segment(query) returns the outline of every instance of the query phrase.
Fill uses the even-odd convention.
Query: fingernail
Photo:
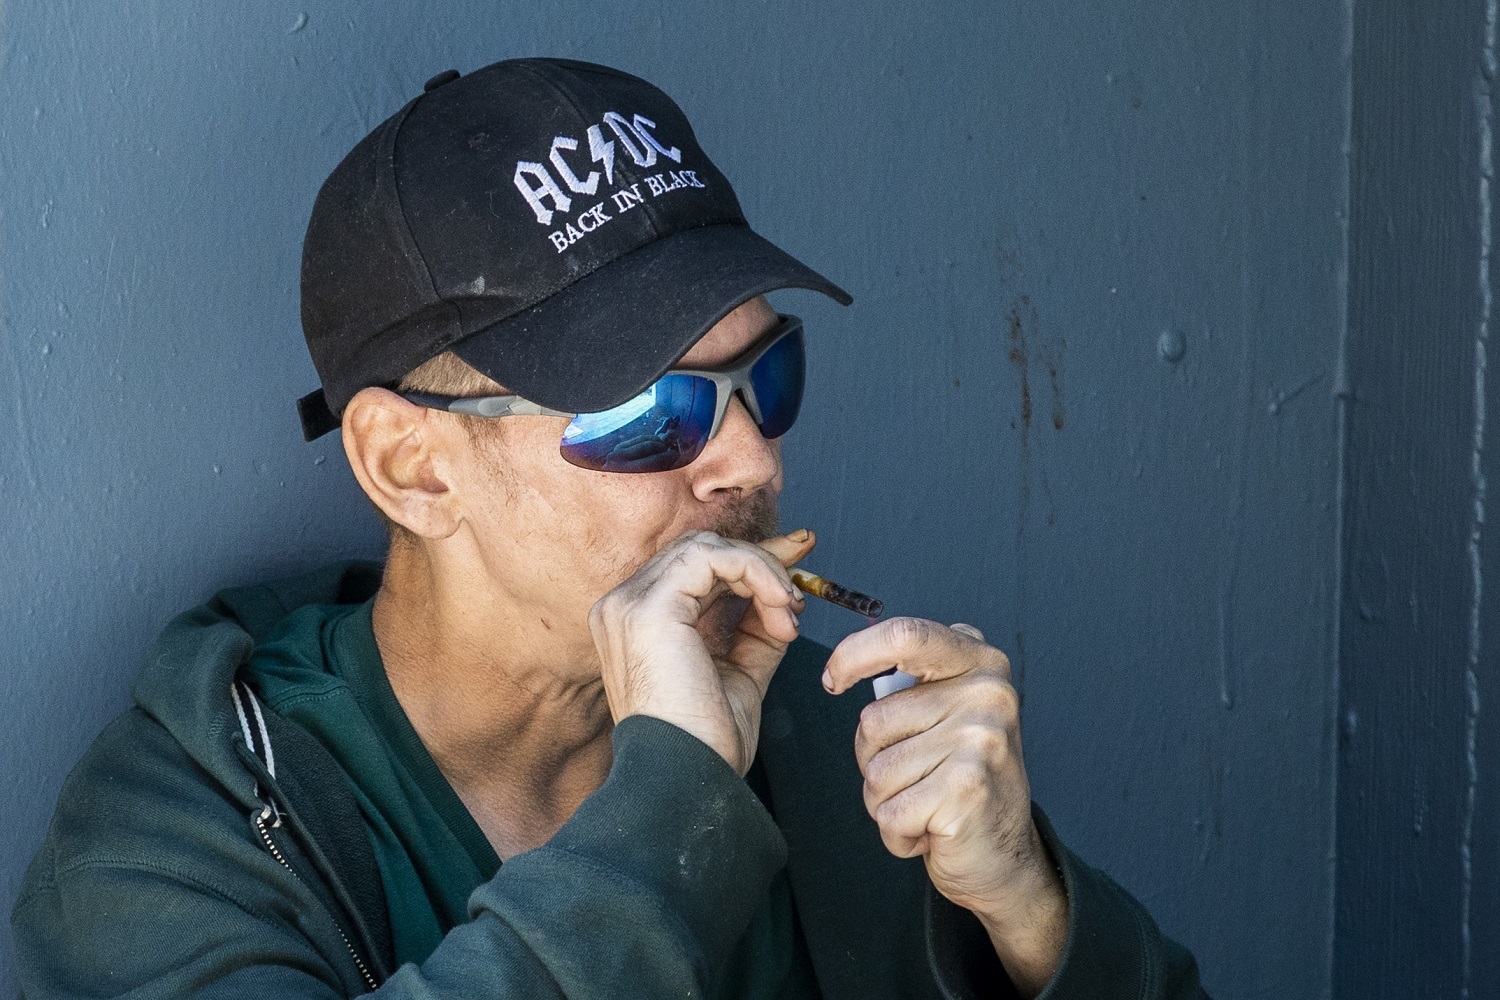
[[[822,674],[821,681],[822,685],[829,693],[833,693],[833,683],[830,672],[825,668]]]
[[[788,539],[797,542],[801,542],[806,541],[810,534],[809,529],[802,528],[787,534]]]

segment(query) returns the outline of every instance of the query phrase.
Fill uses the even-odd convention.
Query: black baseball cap
[[[791,286],[818,290],[848,306],[849,294],[749,229],[731,185],[702,151],[681,109],[659,89],[628,73],[585,62],[537,58],[502,61],[462,77],[453,70],[433,78],[418,96],[361,141],[335,169],[317,195],[304,244],[301,286],[304,335],[323,386],[297,403],[307,441],[337,428],[343,408],[360,388],[390,384],[447,349],[512,392],[552,409],[588,413],[620,404],[647,388],[728,312],[757,294]]]

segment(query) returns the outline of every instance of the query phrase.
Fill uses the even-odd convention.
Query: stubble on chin
[[[738,497],[726,503],[711,530],[726,538],[754,542],[760,542],[775,535],[778,530],[778,515],[775,496],[767,490],[759,490],[746,496]]]

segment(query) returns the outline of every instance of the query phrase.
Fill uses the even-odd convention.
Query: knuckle
[[[886,834],[882,832],[882,838],[883,842],[889,852],[893,855],[900,858],[908,858],[915,855],[915,844],[906,834]]]
[[[898,796],[884,801],[878,804],[873,813],[873,817],[882,828],[895,827],[900,821],[902,817],[902,804]]]
[[[610,617],[618,616],[635,603],[635,588],[626,583],[606,593],[595,602],[594,608],[598,610],[600,614]]]
[[[921,833],[926,828],[925,817],[917,811],[918,805],[907,794],[897,794],[880,803],[876,808],[873,817],[884,833],[900,837],[910,837]]]
[[[1010,658],[1002,651],[994,648],[993,653],[995,660],[995,666],[1006,678],[1010,678],[1012,671],[1012,666]]]
[[[1012,684],[999,674],[985,674],[976,679],[979,686],[979,698],[986,706],[997,711],[1001,716],[1009,719],[1019,714],[1019,696]]]
[[[1001,684],[997,694],[998,706],[1002,714],[1007,721],[1012,721],[1018,718],[1020,713],[1020,698],[1019,693],[1013,685],[1006,681]]]
[[[891,645],[899,651],[909,651],[922,644],[928,634],[928,623],[921,619],[909,617],[899,617],[888,620],[888,637]]]
[[[591,626],[603,626],[608,620],[618,617],[623,599],[619,590],[612,590],[601,597],[592,605],[589,617]]]
[[[978,752],[986,760],[997,759],[1009,754],[1009,742],[1004,730],[981,722],[967,724],[963,731],[963,744]]]
[[[988,783],[986,769],[980,761],[972,758],[966,758],[955,768],[952,778],[954,792],[961,798],[975,800],[984,792]]]

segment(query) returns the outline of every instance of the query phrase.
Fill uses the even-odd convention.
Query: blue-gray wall
[[[1348,318],[1351,110],[1364,107],[1351,43],[1352,7],[1270,0],[896,3],[485,3],[4,0],[0,16],[0,392],[0,553],[0,814],[6,815],[0,906],[7,910],[66,770],[105,719],[121,709],[142,649],[169,615],[218,588],[352,554],[377,555],[381,536],[332,441],[301,443],[290,401],[316,384],[296,318],[299,239],[317,185],[351,144],[441,70],[541,52],[602,61],[645,75],[679,99],[760,229],[855,293],[852,310],[790,292],[780,302],[809,320],[814,394],[788,445],[787,523],[819,529],[818,567],[882,596],[893,611],[975,622],[1012,654],[1024,692],[1027,759],[1037,795],[1071,845],[1116,876],[1196,955],[1218,997],[1327,997],[1334,983],[1335,845],[1373,852],[1370,840],[1339,836],[1335,770],[1340,680],[1364,662],[1339,653],[1345,537],[1340,393]],[[1476,272],[1472,215],[1431,239],[1455,241],[1457,265]],[[1484,10],[1473,1],[1460,31],[1471,77]],[[810,613],[809,631],[831,642],[852,624],[834,612]],[[1463,77],[1462,129],[1474,129],[1472,78]],[[0,955],[0,995],[13,990],[7,937]],[[1380,935],[1350,925],[1351,938],[1373,955]],[[1414,330],[1399,326],[1384,347],[1397,355]],[[1381,230],[1378,203],[1355,226]],[[1372,358],[1371,377],[1401,378]]]
[[[1500,484],[1492,415],[1500,401],[1500,365],[1487,361],[1494,327],[1493,201],[1497,2],[1434,4],[1368,0],[1354,5],[1349,177],[1348,328],[1338,391],[1344,458],[1340,618],[1334,988],[1339,997],[1493,997],[1500,989],[1500,810],[1494,782],[1500,767],[1500,726],[1493,708],[1500,634],[1500,545],[1485,522],[1487,484]]]

